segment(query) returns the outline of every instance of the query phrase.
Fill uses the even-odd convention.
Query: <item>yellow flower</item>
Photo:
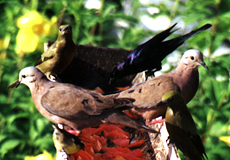
[[[7,35],[7,37],[6,35],[4,39],[0,39],[0,60],[3,59],[7,58],[6,57],[6,49],[8,48],[10,40],[10,35]],[[1,60],[0,62],[1,64]]]
[[[230,136],[223,136],[219,137],[220,140],[224,142],[230,147]]]
[[[57,21],[57,17],[52,17],[51,20],[49,20],[42,16],[42,15],[35,11],[30,11],[25,15],[21,17],[17,20],[17,25],[19,29],[19,31],[16,38],[17,45],[17,49],[18,53],[24,52],[28,52],[27,53],[35,51],[38,45],[40,37],[41,38],[47,36],[51,36],[51,37],[55,36],[55,34],[57,30],[55,26],[56,26]]]
[[[35,156],[27,156],[23,159],[26,160],[55,160],[55,158],[53,158],[51,154],[50,155],[47,151],[43,151],[43,154],[42,154]]]

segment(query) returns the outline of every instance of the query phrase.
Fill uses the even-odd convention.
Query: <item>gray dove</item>
[[[156,104],[160,102],[163,95],[169,91],[174,90],[180,92],[186,104],[193,98],[197,91],[199,83],[199,78],[198,67],[203,66],[208,69],[206,65],[203,60],[203,54],[198,50],[194,49],[190,49],[184,53],[181,60],[176,68],[170,72],[148,80],[142,83],[136,85],[132,87],[117,94],[115,97],[124,98],[131,98],[136,100],[133,104],[137,107],[131,109],[133,113],[140,115],[149,122],[151,120],[160,116],[164,116],[166,111],[167,106],[156,107],[155,103]]]
[[[133,108],[133,99],[127,98],[115,98],[111,96],[104,96],[98,93],[81,88],[70,84],[49,81],[46,76],[38,69],[34,67],[28,67],[21,70],[19,76],[19,80],[10,85],[8,88],[16,87],[21,84],[24,84],[28,86],[31,92],[32,98],[35,105],[38,110],[44,117],[53,122],[57,124],[61,124],[65,126],[68,126],[77,131],[79,131],[82,129],[90,127],[95,127],[101,124],[107,123],[110,124],[118,124],[129,127],[143,130],[152,132],[156,132],[155,130],[151,129],[140,122],[135,121],[121,111]]]

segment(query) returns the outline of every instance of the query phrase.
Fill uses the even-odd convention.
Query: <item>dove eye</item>
[[[193,62],[195,60],[194,56],[191,56],[190,58]]]
[[[22,78],[26,78],[26,76],[24,75],[22,75]]]

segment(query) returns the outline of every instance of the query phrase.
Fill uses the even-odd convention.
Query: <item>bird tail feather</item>
[[[204,30],[205,30],[211,27],[213,25],[209,24],[205,24],[205,25],[201,27],[196,30],[192,31],[191,32],[184,35],[180,37],[177,38],[181,40],[177,42],[181,43],[185,42],[184,41],[197,34],[203,31]],[[177,39],[176,37],[175,39]]]

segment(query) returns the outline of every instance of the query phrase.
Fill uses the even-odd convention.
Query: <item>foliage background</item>
[[[79,44],[128,49],[133,49],[139,44],[150,38],[160,31],[177,22],[180,30],[174,33],[170,38],[186,33],[207,23],[211,23],[213,27],[207,31],[205,31],[187,41],[184,45],[164,60],[164,64],[163,70],[167,72],[174,67],[179,60],[178,55],[182,55],[184,51],[190,48],[197,48],[203,52],[206,56],[205,61],[209,68],[209,72],[200,66],[200,88],[195,97],[188,105],[204,143],[209,159],[230,159],[229,146],[218,138],[222,136],[230,136],[230,113],[229,92],[230,88],[229,84],[230,54],[229,44],[230,30],[230,9],[229,0],[208,0],[204,1],[196,0],[177,0],[173,1],[167,0],[142,0],[138,1],[126,0],[100,0],[102,1],[95,0],[100,7],[91,9],[88,5],[93,2],[81,0],[75,1],[68,0],[64,1],[44,0],[20,0],[16,1],[0,0],[0,48],[0,143],[0,159],[22,159],[27,155],[36,155],[42,153],[43,149],[55,155],[55,150],[52,140],[52,128],[49,121],[42,117],[35,108],[30,95],[29,89],[23,85],[15,90],[8,90],[7,86],[18,78],[18,73],[22,68],[33,65],[42,52],[38,50],[31,53],[23,53],[22,57],[17,54],[16,36],[19,30],[16,25],[18,18],[24,15],[26,11],[36,10],[42,15],[48,18],[55,16],[62,20],[61,24],[71,24],[73,28],[73,38],[75,43]],[[55,37],[50,37],[46,36],[44,40],[55,40]]]

